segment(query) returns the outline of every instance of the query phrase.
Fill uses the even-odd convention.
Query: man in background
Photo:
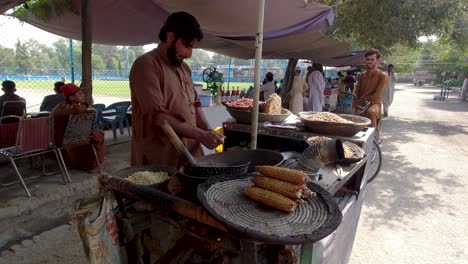
[[[42,102],[40,107],[40,111],[46,111],[51,112],[55,107],[57,105],[65,101],[65,97],[63,95],[60,91],[60,88],[65,85],[65,83],[60,81],[54,83],[54,90],[55,94],[45,96]]]
[[[300,76],[301,72],[301,68],[300,67],[296,67],[295,71],[295,75],[292,87],[290,93],[290,109],[294,114],[298,114],[298,113],[303,111],[303,96],[306,92],[308,90],[308,86],[304,79]]]
[[[468,73],[465,73],[465,76],[463,84],[460,92],[459,99],[459,100],[464,101],[466,101],[468,98]]]
[[[309,98],[308,111],[319,112],[323,111],[324,101],[324,91],[326,83],[323,76],[322,72],[320,71],[321,67],[320,64],[313,63],[312,68],[312,72],[309,77],[307,81],[309,88]]]
[[[386,87],[384,91],[383,100],[383,104],[384,116],[387,117],[389,108],[391,105],[393,101],[394,95],[395,84],[398,80],[397,74],[396,74],[394,69],[394,65],[390,64],[388,66],[388,78]]]
[[[381,55],[379,50],[375,49],[371,49],[365,54],[366,60],[367,71],[361,74],[359,77],[358,83],[355,89],[356,98],[353,102],[353,108],[360,114],[370,119],[372,127],[377,128],[381,118],[382,98],[385,87],[387,83],[387,75],[382,71],[378,69]],[[369,102],[369,107],[364,112],[360,113],[359,112],[358,106],[362,106],[366,104],[366,102]]]
[[[0,98],[0,110],[3,116],[10,115],[23,116],[21,115],[25,114],[26,100],[22,97],[18,96],[15,92],[16,92],[16,84],[12,81],[10,80],[6,80],[2,82],[2,90],[4,93]],[[17,101],[25,103],[23,104],[12,104],[4,105],[4,103],[9,102],[19,102]]]

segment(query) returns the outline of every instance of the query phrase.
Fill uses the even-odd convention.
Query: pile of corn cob
[[[304,199],[317,195],[306,186],[307,180],[307,176],[302,171],[290,169],[271,166],[256,166],[257,175],[251,179],[255,186],[248,187],[243,191],[249,198],[263,204],[289,213],[294,211],[300,203],[304,202]]]

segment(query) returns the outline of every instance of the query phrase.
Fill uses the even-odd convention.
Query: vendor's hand
[[[202,130],[198,139],[197,140],[201,142],[203,145],[209,149],[213,149],[217,147],[219,145],[224,143],[224,136],[221,135],[212,130],[207,131],[203,130]]]

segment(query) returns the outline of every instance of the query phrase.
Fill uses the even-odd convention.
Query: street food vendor
[[[353,102],[353,108],[356,109],[359,105],[363,105],[367,100],[371,103],[363,115],[370,119],[372,127],[376,128],[381,117],[382,100],[384,89],[387,83],[387,74],[384,72],[378,69],[381,55],[378,49],[370,49],[365,55],[366,59],[367,71],[360,75],[355,91],[356,98]]]
[[[176,12],[169,16],[159,33],[160,43],[157,48],[137,58],[132,67],[130,74],[130,83],[132,107],[132,123],[131,166],[154,164],[161,164],[173,166],[181,166],[185,161],[171,144],[160,126],[161,120],[167,120],[184,144],[194,157],[204,156],[202,144],[211,150],[223,142],[223,137],[215,132],[210,126],[203,113],[199,99],[193,85],[190,68],[183,60],[192,57],[192,51],[203,38],[203,34],[196,18],[185,12]]]

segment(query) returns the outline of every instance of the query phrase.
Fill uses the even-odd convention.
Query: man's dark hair
[[[65,83],[60,81],[56,82],[54,84],[54,91],[57,91],[55,92],[60,93],[60,88],[65,85]]]
[[[372,49],[369,49],[365,54],[366,59],[367,57],[375,54],[378,60],[379,58],[380,60],[381,55],[379,50],[374,48],[370,48]]]
[[[340,72],[338,72],[337,74],[338,76],[342,76],[344,75]]]
[[[389,64],[388,67],[388,68],[392,68],[390,67],[394,68],[394,65],[393,64]]]
[[[274,78],[273,73],[269,72],[266,74],[266,78],[265,79],[269,82],[273,81]]]
[[[9,80],[6,80],[2,82],[2,90],[7,93],[12,93],[16,91],[16,85],[13,81]]]
[[[161,29],[159,33],[159,39],[163,42],[167,42],[167,32],[174,32],[174,39],[176,40],[180,38],[186,44],[191,44],[194,40],[201,41],[203,38],[203,33],[198,22],[195,17],[190,14],[186,12],[175,12],[170,15]]]

